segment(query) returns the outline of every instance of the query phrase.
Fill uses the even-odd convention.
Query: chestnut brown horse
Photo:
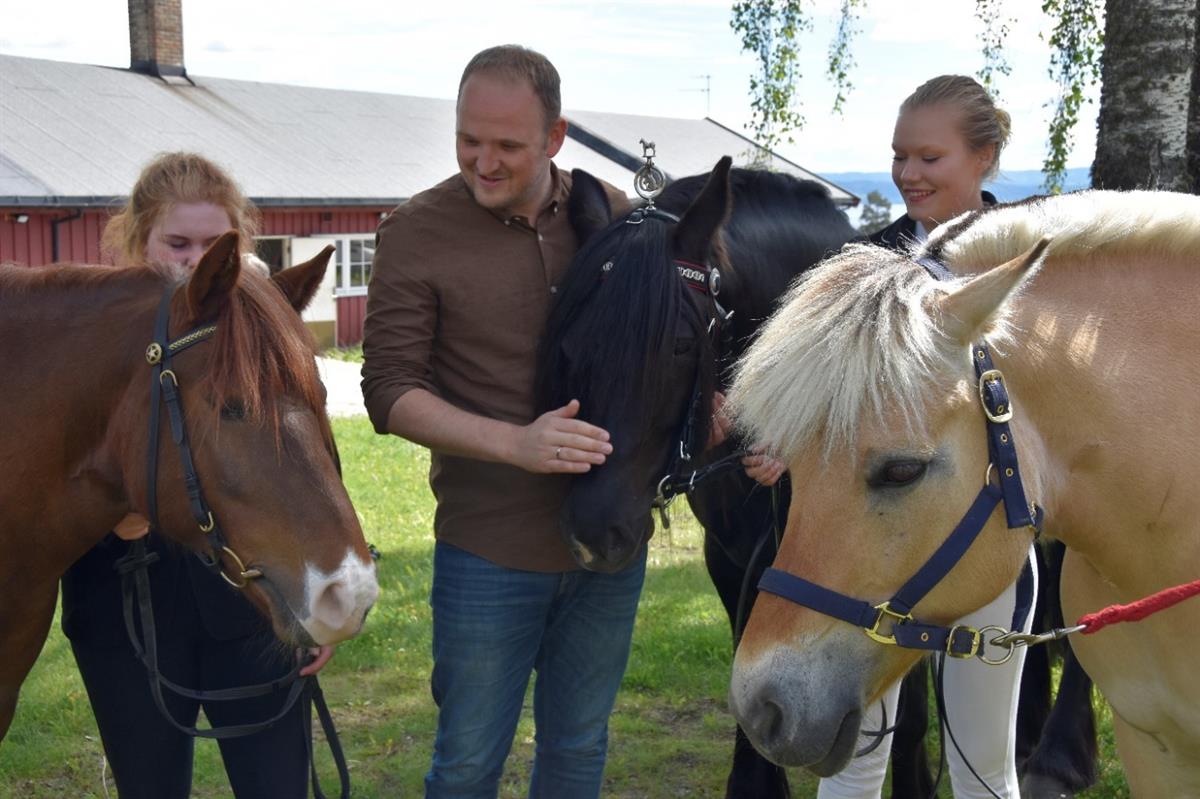
[[[5,471],[0,481],[0,739],[12,721],[19,688],[42,647],[54,612],[59,576],[131,510],[156,519],[160,533],[213,559],[270,619],[280,640],[301,645],[332,644],[357,634],[378,592],[374,567],[352,505],[339,478],[310,337],[297,313],[317,291],[332,249],[269,280],[242,270],[235,232],[216,241],[193,271],[164,267],[119,268],[67,265],[36,268],[0,266],[0,463]],[[187,486],[171,411],[151,408],[152,379],[168,394],[172,383],[186,413],[182,420],[198,485]],[[170,323],[163,336],[171,369],[158,378],[152,363],[166,358],[151,351],[158,317]],[[202,527],[193,511],[197,496],[213,514]],[[214,546],[214,530],[224,534]]]
[[[1199,407],[1196,390],[1200,379],[1200,197],[1173,194],[1088,192],[978,212],[940,227],[916,257],[935,259],[963,278],[939,283],[914,260],[871,247],[849,246],[795,286],[740,366],[731,400],[741,422],[809,479],[793,482],[791,509],[776,566],[789,588],[783,595],[760,593],[735,659],[731,706],[756,745],[774,761],[831,774],[851,757],[863,710],[922,655],[908,644],[987,604],[1015,579],[1025,559],[1033,531],[1011,519],[1029,511],[1009,504],[1009,482],[1045,512],[1045,532],[1067,544],[1060,597],[1067,622],[1105,606],[1133,601],[1200,576]],[[1079,659],[1112,706],[1117,743],[1134,797],[1200,796],[1200,688],[1191,636],[1200,624],[1200,601],[1192,600],[1142,620],[1071,639]],[[952,531],[964,528],[978,506],[978,537],[938,582],[921,579]],[[932,585],[904,615],[888,604],[917,581]],[[878,609],[861,631],[842,619],[863,605]],[[947,644],[970,656],[968,630],[954,628]],[[823,599],[783,598],[800,584],[817,587]],[[1001,657],[994,633],[984,633],[979,655]],[[972,363],[990,348],[996,371],[975,372]],[[1004,513],[980,499],[1004,492]],[[1020,470],[1002,467],[1014,443]],[[996,420],[1010,425],[997,445]],[[995,405],[1001,386],[1011,399]]]

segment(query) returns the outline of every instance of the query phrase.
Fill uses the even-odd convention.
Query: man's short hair
[[[527,81],[541,103],[545,116],[545,127],[547,131],[561,115],[560,77],[555,67],[545,56],[531,49],[518,45],[500,45],[483,50],[474,56],[464,69],[457,94],[460,100],[463,86],[472,74],[484,73],[517,81]]]

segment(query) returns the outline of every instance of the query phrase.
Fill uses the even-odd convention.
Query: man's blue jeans
[[[502,567],[449,545],[436,544],[432,595],[434,668],[431,683],[439,717],[431,769],[425,779],[427,799],[493,799],[514,736],[531,672],[538,671],[534,691],[536,750],[529,795],[533,799],[589,799],[599,796],[607,747],[607,722],[627,663],[636,611],[645,574],[645,555],[621,573],[608,575],[589,572],[534,573]]]

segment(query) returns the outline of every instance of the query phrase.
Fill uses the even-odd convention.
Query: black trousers
[[[151,695],[146,672],[127,641],[103,643],[72,639],[72,648],[90,700],[121,799],[188,799],[191,784],[194,739],[175,729],[162,716]],[[160,630],[158,641],[160,669],[165,676],[186,688],[217,689],[269,681],[289,672],[294,658],[269,632],[228,640],[216,640],[204,631],[191,590],[179,591],[171,628]],[[308,760],[304,731],[303,702],[298,701],[286,716],[269,729],[248,736],[217,741],[233,793],[237,799],[303,799],[307,796]],[[203,703],[206,717],[215,726],[263,721],[280,711],[287,690],[249,699]],[[201,703],[164,690],[164,700],[176,721],[186,726],[195,725]]]

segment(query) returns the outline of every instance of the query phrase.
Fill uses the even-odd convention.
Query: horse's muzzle
[[[854,755],[863,716],[861,695],[852,675],[817,675],[796,668],[792,651],[781,647],[748,663],[740,656],[735,662],[730,691],[731,711],[755,748],[768,759],[781,766],[804,767],[818,776],[829,776],[842,770]]]

